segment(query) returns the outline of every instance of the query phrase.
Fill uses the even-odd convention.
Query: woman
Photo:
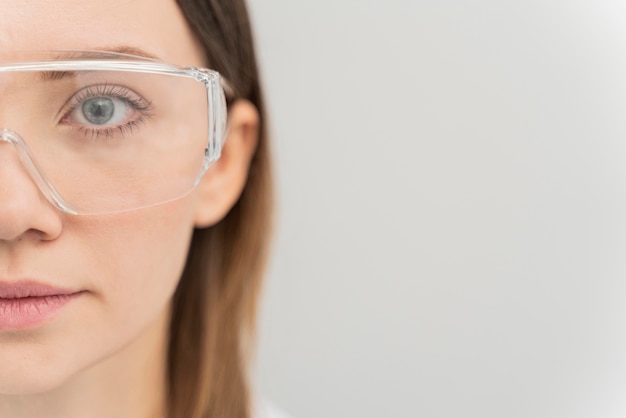
[[[245,370],[260,280],[266,254],[271,202],[269,164],[262,101],[249,24],[243,0],[107,0],[49,0],[34,2],[0,0],[0,83],[1,175],[0,236],[0,417],[16,417],[134,417],[250,417],[252,408]],[[223,86],[228,104],[228,131],[223,138],[220,110]],[[199,137],[206,152],[197,153]]]

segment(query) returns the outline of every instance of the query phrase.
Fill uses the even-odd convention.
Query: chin
[[[59,376],[53,376],[44,374],[34,375],[19,375],[8,376],[4,372],[0,378],[0,396],[20,396],[35,395],[50,392],[62,386],[67,380]]]
[[[73,375],[73,371],[68,370],[64,361],[36,350],[31,350],[15,347],[11,350],[3,349],[0,341],[0,395],[34,395],[52,391],[64,385]]]

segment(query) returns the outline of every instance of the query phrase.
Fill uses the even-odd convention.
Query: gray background
[[[626,6],[623,1],[382,0],[250,0],[272,121],[279,200],[277,234],[263,303],[255,380],[260,391],[296,418],[465,417],[626,417],[626,261]]]

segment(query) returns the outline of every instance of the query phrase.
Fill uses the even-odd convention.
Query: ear
[[[228,121],[229,128],[227,136],[223,145],[221,157],[207,170],[196,189],[197,199],[194,220],[196,228],[203,228],[216,224],[226,215],[239,199],[247,180],[251,160],[255,152],[258,143],[260,118],[257,108],[250,102],[246,100],[237,100],[230,106]]]

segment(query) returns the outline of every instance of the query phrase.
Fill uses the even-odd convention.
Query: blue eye
[[[100,98],[95,98],[87,100],[81,105],[82,116],[89,122],[98,125],[102,125],[110,122],[114,115],[116,110],[116,106],[113,100],[109,98],[102,97]]]
[[[76,93],[68,102],[68,108],[61,120],[63,124],[77,127],[81,132],[94,138],[103,135],[110,138],[116,132],[121,134],[136,127],[138,123],[143,122],[150,114],[151,104],[132,90],[124,86],[105,84],[86,86]]]
[[[132,106],[120,99],[113,97],[107,97],[104,96],[85,99],[82,103],[80,103],[70,112],[68,122],[83,125],[116,126],[123,123],[132,118],[135,111]]]

